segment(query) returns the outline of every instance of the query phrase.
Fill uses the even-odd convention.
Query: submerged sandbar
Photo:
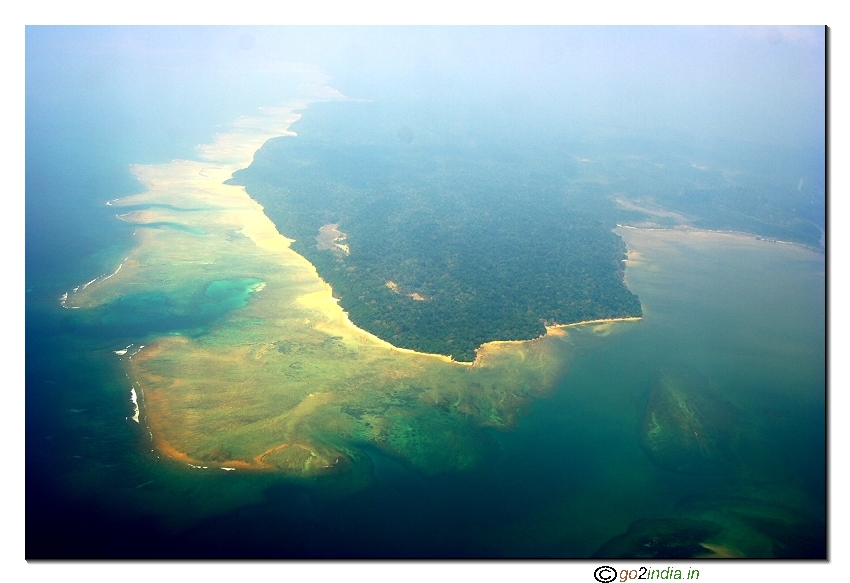
[[[144,193],[110,201],[113,207],[135,207],[120,218],[137,225],[133,250],[115,272],[78,289],[64,301],[68,308],[96,308],[130,296],[155,292],[190,302],[199,292],[218,282],[247,281],[246,299],[201,334],[176,333],[145,340],[145,349],[121,356],[137,394],[157,454],[198,468],[274,470],[301,476],[342,473],[370,464],[361,446],[375,446],[408,466],[426,473],[463,469],[483,461],[492,444],[480,427],[513,428],[520,410],[533,398],[548,395],[570,364],[567,326],[532,341],[486,344],[479,349],[474,367],[444,356],[399,349],[353,325],[311,263],[290,249],[291,240],[279,233],[260,207],[241,187],[224,184],[234,171],[249,164],[253,154],[268,138],[284,135],[302,103],[287,108],[267,109],[258,117],[240,119],[231,131],[218,135],[214,143],[198,148],[198,161],[178,160],[162,165],[134,166],[131,171],[148,187]],[[146,228],[164,224],[182,228]]]

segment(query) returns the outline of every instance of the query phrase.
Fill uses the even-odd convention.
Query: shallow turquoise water
[[[684,520],[715,521],[727,529],[726,543],[753,553],[822,557],[825,511],[825,296],[823,255],[781,245],[673,244],[653,251],[651,241],[636,246],[650,262],[628,270],[629,283],[643,302],[644,321],[620,325],[609,337],[575,331],[562,349],[575,357],[571,371],[551,397],[531,404],[514,432],[487,431],[498,445],[495,456],[478,471],[425,477],[372,449],[375,481],[357,492],[333,481],[299,483],[277,476],[195,470],[154,456],[146,428],[132,421],[131,385],[113,351],[176,331],[200,335],[229,311],[243,306],[258,280],[203,282],[180,298],[158,293],[129,296],[88,317],[60,308],[58,297],[76,285],[113,271],[126,255],[133,227],[117,219],[106,201],[141,190],[126,166],[194,156],[194,145],[210,142],[221,124],[283,95],[296,94],[275,76],[264,75],[266,92],[243,91],[258,79],[235,80],[232,100],[208,93],[209,80],[182,72],[177,87],[187,99],[179,103],[154,67],[134,81],[125,72],[139,70],[116,55],[113,65],[98,61],[90,69],[73,62],[81,54],[62,50],[38,52],[38,35],[28,31],[26,150],[26,551],[28,558],[147,557],[588,557],[642,519],[677,528]],[[640,443],[654,387],[666,373],[689,380],[690,396],[731,407],[733,422],[714,415],[717,437],[731,442],[719,472],[700,475],[670,471],[654,461]]]
[[[28,344],[28,511],[28,554],[35,556],[221,556],[588,557],[640,519],[658,519],[665,528],[684,518],[722,524],[727,542],[751,554],[781,552],[795,556],[815,556],[821,551],[825,508],[824,372],[825,368],[823,255],[780,244],[741,245],[730,241],[661,245],[645,235],[631,245],[642,253],[645,262],[627,269],[628,284],[643,300],[644,320],[618,325],[606,336],[574,328],[562,349],[575,357],[570,371],[552,397],[534,402],[513,432],[490,432],[499,447],[486,465],[473,472],[425,477],[372,450],[375,481],[359,492],[333,481],[298,483],[274,475],[210,474],[161,460],[151,453],[145,428],[130,421],[129,384],[110,351],[145,339],[128,337],[137,328],[113,326],[109,334],[84,328],[52,330],[47,323],[68,316],[56,305],[31,304],[28,316]],[[665,373],[686,378],[694,399],[705,397],[735,412],[732,424],[704,416],[705,427],[733,443],[719,472],[693,475],[661,467],[640,444],[653,387]],[[238,279],[209,283],[197,304],[216,312],[243,306],[260,280]],[[120,316],[166,307],[164,298],[130,298],[131,309],[112,311]],[[134,545],[118,544],[132,536]]]

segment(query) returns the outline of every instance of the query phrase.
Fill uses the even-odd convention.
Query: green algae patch
[[[614,536],[593,554],[598,558],[742,558],[757,559],[782,558],[822,558],[822,550],[825,546],[825,524],[799,506],[798,497],[786,486],[771,484],[759,484],[756,488],[739,486],[732,495],[707,495],[688,497],[677,503],[670,517],[655,519],[640,518],[632,522],[624,533]]]
[[[652,461],[667,470],[692,474],[718,474],[726,472],[735,463],[740,420],[740,416],[732,405],[712,393],[710,389],[681,374],[664,369],[656,378],[649,398],[642,429],[640,443]]]
[[[669,519],[639,519],[631,524],[626,533],[615,537],[595,553],[593,557],[610,559],[619,558],[681,559],[698,557],[709,552],[701,543],[723,531],[723,526],[707,521],[700,521],[692,519],[671,518]]]
[[[468,367],[425,355],[410,355],[367,343],[353,343],[351,336],[330,336],[307,327],[279,327],[249,316],[231,317],[229,323],[196,338],[177,336],[162,338],[127,362],[143,390],[147,419],[160,450],[194,465],[275,470],[307,476],[345,472],[363,456],[360,445],[372,445],[409,467],[426,474],[468,469],[486,460],[493,447],[482,427],[513,428],[519,411],[533,396],[545,396],[563,372],[567,360],[559,357],[556,344],[541,340],[524,350],[522,364],[507,362]]]
[[[205,296],[213,300],[212,303],[203,304],[202,311],[217,313],[246,306],[249,298],[256,291],[261,290],[264,284],[261,280],[254,278],[237,278],[230,280],[221,280],[210,283],[205,290]]]
[[[289,248],[292,241],[279,234],[260,206],[240,187],[223,184],[234,170],[248,164],[254,151],[268,138],[283,134],[296,115],[284,110],[269,110],[263,118],[240,120],[240,126],[201,150],[202,160],[132,168],[148,191],[109,203],[133,208],[120,218],[137,225],[134,249],[114,273],[77,289],[64,300],[65,307],[95,312],[119,305],[140,317],[163,313],[167,319],[191,313],[202,325],[148,330],[142,348],[119,352],[140,400],[142,421],[148,426],[157,454],[198,468],[278,472],[302,478],[336,475],[361,477],[372,468],[368,452],[376,449],[423,475],[466,470],[486,462],[496,449],[493,437],[482,429],[512,430],[531,399],[548,396],[570,365],[570,330],[556,329],[535,341],[487,343],[478,350],[474,363],[459,363],[448,357],[397,348],[352,324],[312,265]],[[157,228],[165,222],[181,228]]]

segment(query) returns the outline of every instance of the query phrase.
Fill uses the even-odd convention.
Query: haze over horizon
[[[825,33],[823,27],[595,27],[173,27],[28,27],[27,111],[48,111],[57,107],[73,107],[79,99],[96,98],[126,108],[127,123],[163,123],[145,112],[146,107],[168,107],[181,112],[185,126],[209,112],[225,121],[233,110],[273,104],[292,87],[294,70],[321,79],[351,98],[411,102],[423,110],[427,120],[438,124],[443,117],[488,116],[517,125],[533,123],[607,132],[621,131],[653,136],[668,133],[696,140],[728,139],[823,149]],[[178,127],[172,134],[178,139],[186,130]]]
[[[28,27],[26,31],[26,509],[28,558],[363,558],[678,557],[819,558],[826,555],[826,320],[825,31],[823,27],[214,27]]]

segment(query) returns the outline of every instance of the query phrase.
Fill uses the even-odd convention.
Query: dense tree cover
[[[682,219],[618,208],[613,199],[622,197],[647,208],[672,210],[685,215],[687,224],[702,228],[741,231],[818,247],[825,220],[823,156],[788,147],[727,143],[699,144],[673,135],[661,140],[594,132],[573,135],[555,128],[506,127],[500,124],[471,126],[467,118],[423,117],[385,103],[344,103],[314,104],[293,127],[299,136],[272,139],[256,155],[252,167],[237,173],[232,182],[245,185],[284,234],[297,240],[292,247],[310,260],[331,286],[354,323],[399,346],[451,355],[458,360],[471,360],[477,347],[488,340],[527,339],[543,334],[545,323],[570,323],[590,319],[640,315],[640,301],[623,285],[624,244],[611,230],[617,222],[676,226]],[[351,254],[317,249],[315,238],[321,226],[338,222]]]
[[[545,324],[641,315],[640,301],[623,284],[625,246],[614,232],[610,204],[593,183],[576,182],[579,164],[563,151],[531,143],[520,149],[516,144],[438,141],[390,123],[364,127],[361,120],[370,119],[370,104],[341,103],[315,106],[294,127],[299,136],[273,139],[258,152],[251,167],[236,174],[233,182],[246,185],[251,196],[260,202],[281,233],[296,240],[292,247],[313,263],[357,325],[398,346],[453,356],[457,360],[472,361],[476,348],[486,341],[529,339],[545,333]],[[351,253],[318,249],[315,238],[321,226],[337,222]]]
[[[693,226],[707,229],[745,232],[820,248],[821,229],[825,228],[825,167],[822,153],[804,151],[788,146],[726,142],[715,144],[697,144],[680,140],[663,142],[635,139],[597,145],[585,154],[593,160],[582,169],[581,178],[604,176],[605,185],[609,192],[653,207],[676,211],[687,216]],[[637,220],[635,216],[619,215],[620,220]],[[650,220],[667,226],[656,217]]]

